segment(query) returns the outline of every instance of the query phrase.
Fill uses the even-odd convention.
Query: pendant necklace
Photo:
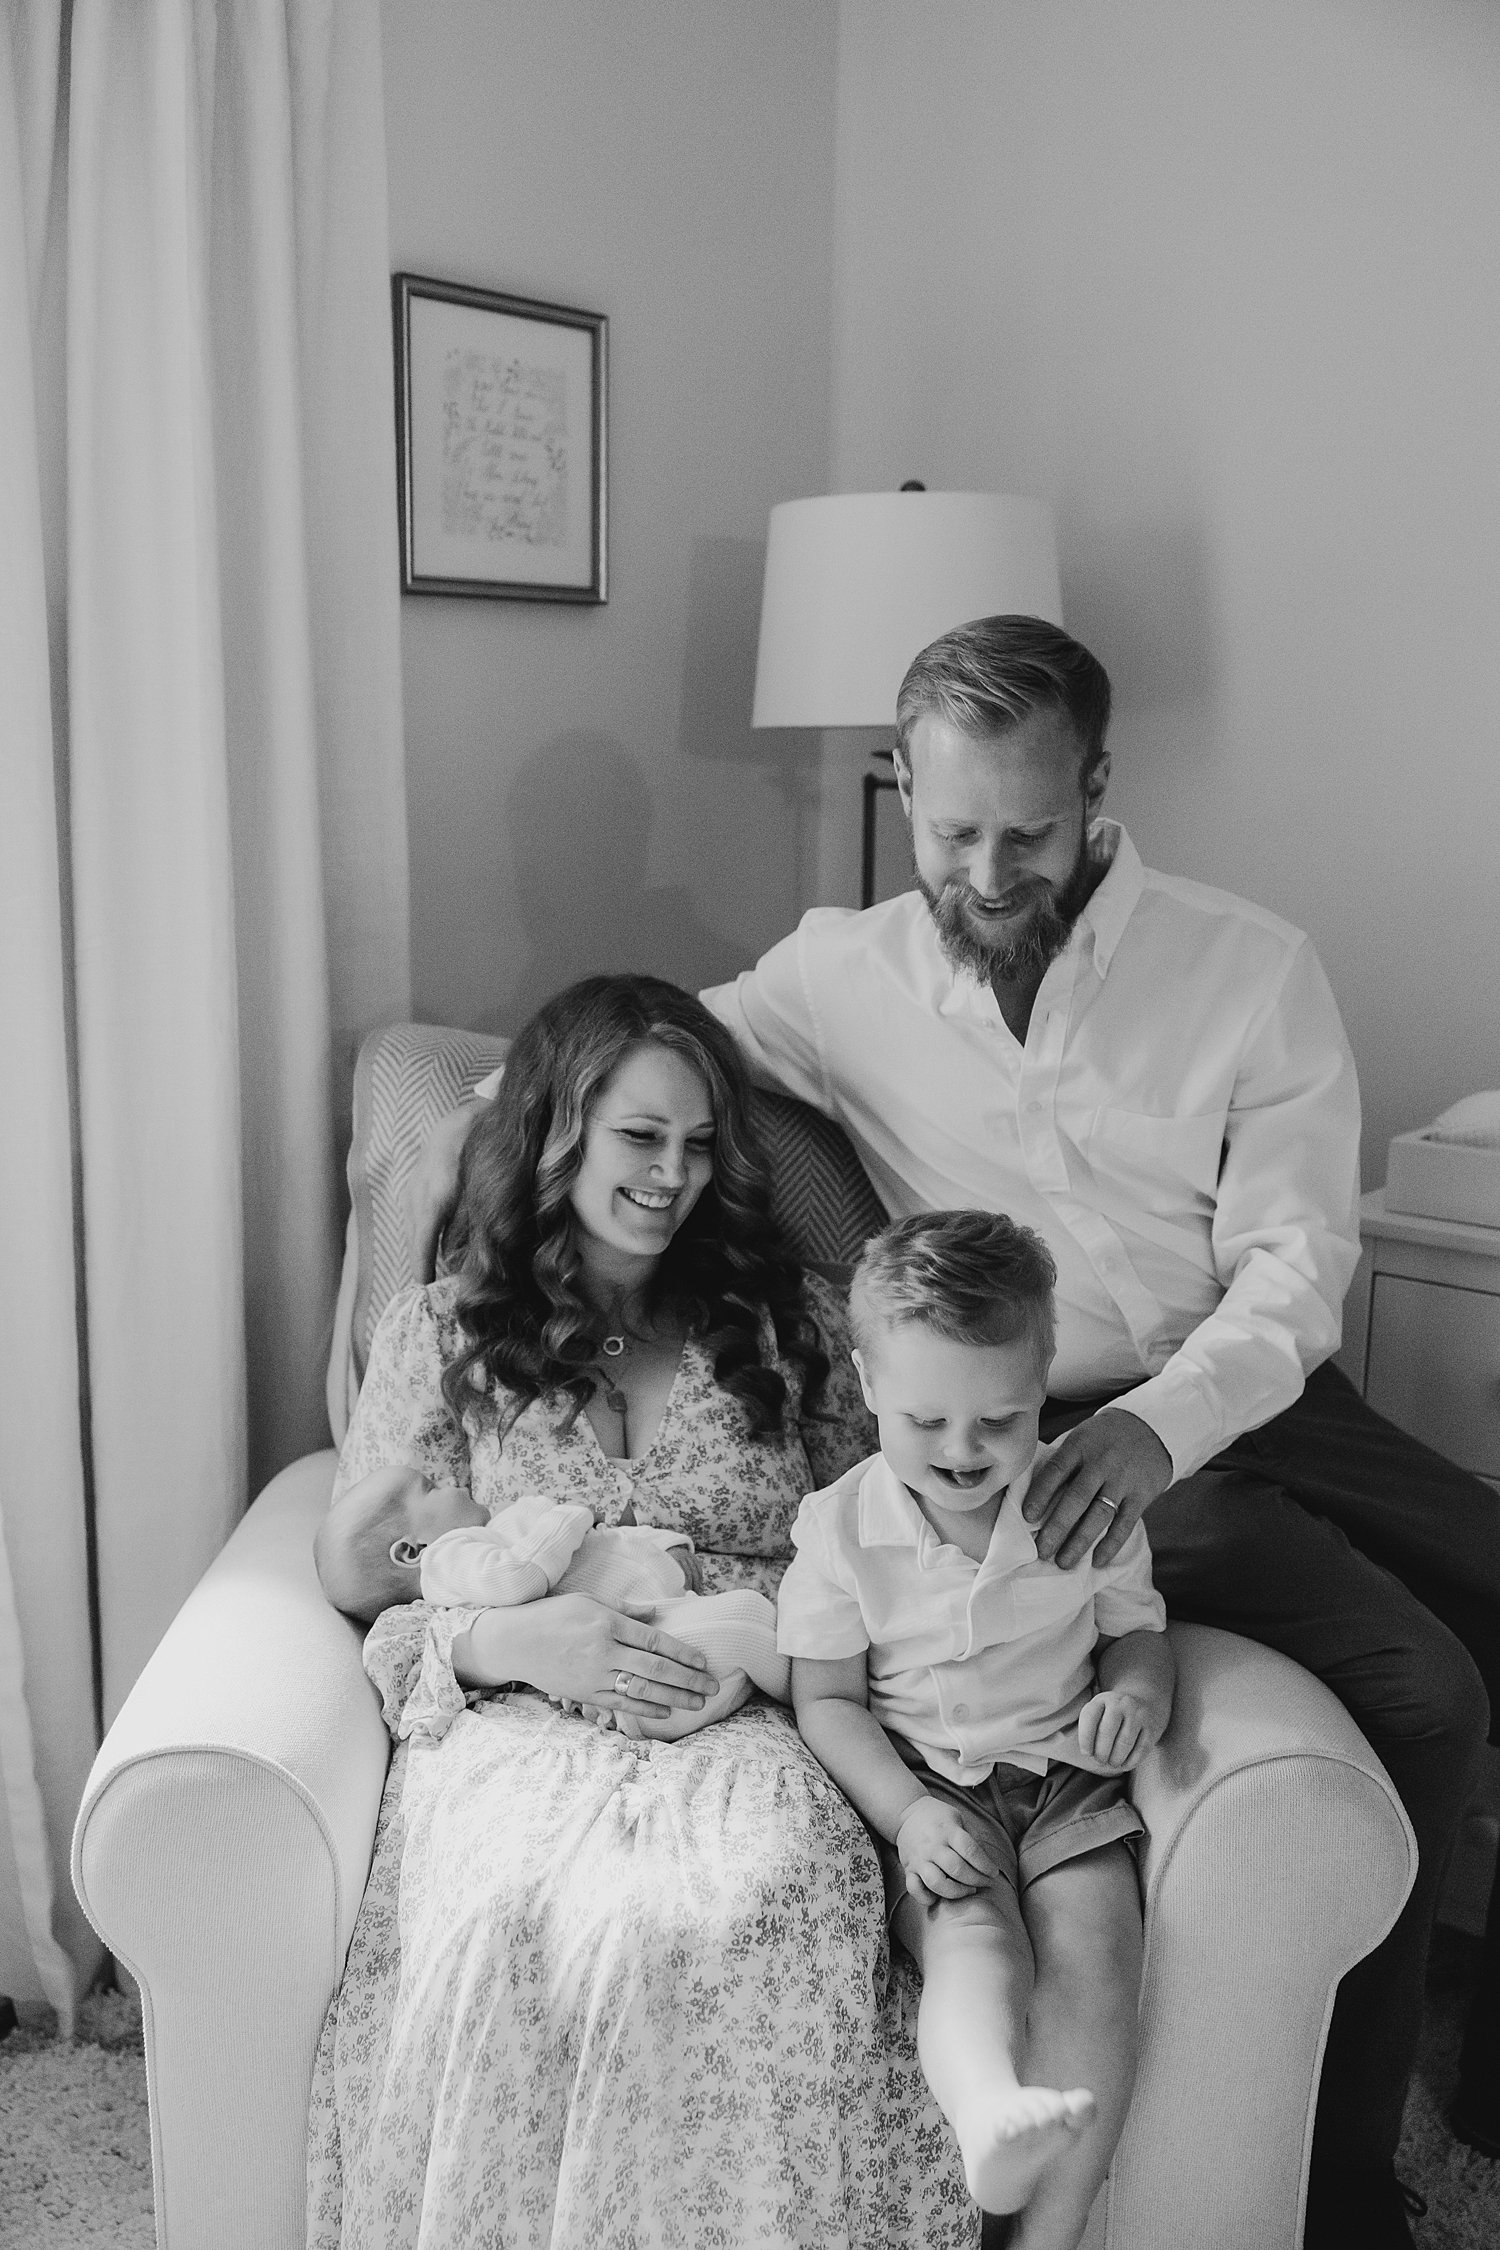
[[[628,1403],[626,1396],[611,1377],[609,1370],[601,1370],[604,1387],[604,1399],[607,1406],[624,1421],[627,1413]],[[608,1360],[617,1360],[623,1357],[627,1350],[627,1337],[621,1333],[604,1336],[601,1347],[602,1352]]]

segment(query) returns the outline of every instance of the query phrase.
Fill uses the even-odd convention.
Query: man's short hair
[[[1047,1246],[1036,1233],[1003,1214],[961,1209],[915,1215],[887,1227],[868,1242],[853,1275],[848,1304],[855,1345],[869,1355],[882,1331],[917,1323],[952,1341],[983,1347],[1028,1340],[1044,1375],[1055,1350],[1053,1291],[1057,1271]]]
[[[1036,617],[1006,614],[979,619],[953,629],[921,651],[908,668],[897,697],[896,741],[909,761],[911,732],[922,716],[938,716],[967,736],[979,739],[1005,733],[1037,712],[1060,711],[1079,739],[1082,755],[1081,780],[1086,784],[1102,756],[1111,708],[1110,682],[1104,668],[1089,651],[1060,628]]]

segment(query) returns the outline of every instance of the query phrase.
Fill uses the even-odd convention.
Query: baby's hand
[[[1165,1731],[1170,1709],[1158,1700],[1123,1688],[1098,1691],[1085,1705],[1078,1716],[1079,1748],[1087,1755],[1114,1770],[1123,1772],[1137,1767]]]
[[[903,1815],[895,1840],[896,1849],[907,1876],[907,1888],[924,1904],[933,1897],[958,1898],[971,1896],[1001,1872],[989,1844],[968,1826],[959,1810],[945,1800],[925,1795]]]
[[[567,1714],[582,1716],[601,1731],[610,1731],[617,1724],[615,1714],[590,1702],[573,1700],[563,1697],[549,1698]]]
[[[690,1546],[680,1545],[670,1548],[670,1557],[684,1575],[685,1591],[695,1594],[702,1594],[702,1566],[696,1553]]]

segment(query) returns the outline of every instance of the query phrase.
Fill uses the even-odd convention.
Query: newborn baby
[[[691,1540],[683,1533],[646,1526],[595,1527],[590,1508],[528,1494],[490,1518],[462,1486],[432,1487],[416,1469],[396,1464],[361,1479],[333,1506],[319,1527],[314,1547],[323,1589],[337,1608],[368,1624],[384,1609],[420,1598],[439,1607],[514,1606],[558,1593],[584,1593],[612,1606],[650,1604],[650,1621],[704,1653],[720,1689],[700,1710],[674,1709],[651,1730],[655,1739],[677,1739],[739,1708],[755,1685],[783,1702],[789,1699],[790,1660],[777,1654],[775,1607],[752,1589],[702,1596],[690,1590]],[[621,1716],[614,1723],[627,1735],[641,1732],[635,1719]]]

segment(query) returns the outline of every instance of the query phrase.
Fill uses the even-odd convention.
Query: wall
[[[942,9],[846,0],[840,15],[832,489],[886,488],[916,474],[930,485],[1038,492],[1058,508],[1066,616],[1112,671],[1118,694],[1111,801],[1153,863],[1254,896],[1313,932],[1342,1003],[1366,1093],[1365,1182],[1380,1183],[1387,1140],[1471,1088],[1500,1082],[1500,427],[1495,385],[1500,349],[1500,12],[1475,0],[1131,0],[948,0]]]
[[[643,966],[693,984],[732,973],[788,927],[798,911],[807,773],[794,739],[752,735],[749,720],[767,514],[773,501],[826,488],[836,19],[832,0],[760,0],[749,10],[682,0],[383,1],[393,266],[603,312],[610,318],[610,599],[602,609],[415,596],[402,599],[416,1012],[428,1019],[510,1030],[545,992],[595,966]]]

